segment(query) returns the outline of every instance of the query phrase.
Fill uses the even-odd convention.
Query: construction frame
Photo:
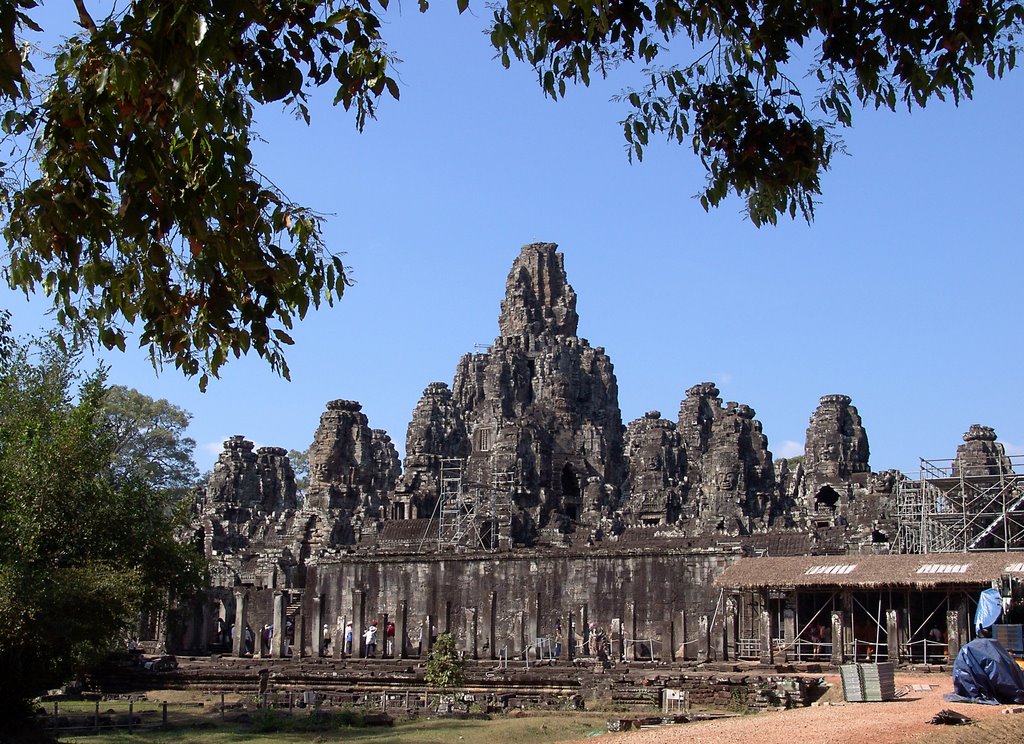
[[[1008,551],[1024,549],[1024,476],[1014,471],[1024,469],[1024,455],[1010,455],[983,466],[966,465],[955,459],[941,460],[921,460],[918,480],[900,479],[896,486],[896,509],[897,531],[892,552],[907,553],[940,553],[986,551]]]

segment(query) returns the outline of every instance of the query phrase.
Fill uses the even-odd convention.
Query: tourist
[[[323,626],[322,633],[321,656],[329,656],[331,640],[329,625],[325,623]]]
[[[371,624],[368,629],[364,633],[364,638],[366,649],[366,657],[374,656],[376,651],[376,642],[377,628],[376,624]]]
[[[344,653],[350,655],[352,654],[353,635],[353,627],[350,622],[345,625],[345,634]]]
[[[385,637],[386,641],[385,646],[385,655],[391,657],[395,655],[394,642],[396,632],[396,628],[393,622],[389,622],[386,627],[385,632]]]
[[[244,632],[244,642],[245,646],[244,650],[247,655],[252,655],[254,651],[254,643],[255,639],[253,630],[247,622]]]

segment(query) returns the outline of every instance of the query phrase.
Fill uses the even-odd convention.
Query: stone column
[[[774,663],[772,643],[771,626],[771,616],[769,610],[762,610],[759,617],[759,635],[760,655],[759,659],[761,664],[770,665]]]
[[[899,624],[897,611],[893,609],[887,609],[886,614],[887,643],[888,657],[888,661],[898,665],[899,662]]]
[[[445,604],[444,631],[442,632],[448,633],[452,632],[451,623],[451,613],[452,607],[450,601],[446,601]]]
[[[593,655],[593,650],[591,647],[591,643],[589,623],[588,603],[583,603],[580,609],[580,619],[582,631],[583,643],[584,648],[581,652],[585,655]]]
[[[960,631],[961,627],[961,618],[959,610],[954,609],[947,611],[946,616],[947,632],[946,632],[948,651],[948,657],[950,661],[955,660],[961,647],[963,638]]]
[[[843,591],[842,598],[844,629],[843,635],[844,645],[844,658],[855,663],[857,659],[856,638],[856,632],[854,626],[854,610],[852,594],[848,591]]]
[[[542,598],[540,592],[536,593],[534,625],[533,630],[533,639],[528,639],[528,643],[535,643],[544,634],[542,622]],[[537,650],[539,659],[539,647]]]
[[[576,655],[576,624],[575,615],[571,610],[565,614],[565,645],[566,659],[571,663]]]
[[[735,597],[730,597],[725,600],[725,628],[724,643],[725,645],[723,658],[729,660],[738,660],[738,645],[737,641],[738,629],[738,620],[737,603]]]
[[[709,618],[706,614],[701,614],[698,619],[697,661],[703,662],[708,660],[711,652],[710,623]]]
[[[285,654],[286,643],[285,636],[285,609],[287,605],[287,597],[285,593],[281,591],[275,591],[273,595],[273,633],[271,647],[271,656],[277,658],[283,658]]]
[[[232,639],[232,655],[239,657],[244,656],[246,651],[245,644],[245,628],[247,623],[248,597],[247,592],[244,590],[235,590],[234,594],[235,598],[235,627]]]
[[[364,635],[365,611],[365,595],[363,591],[358,589],[352,589],[352,596],[353,613],[352,622],[352,655],[357,658],[364,658],[366,655],[366,647]]]
[[[434,615],[427,614],[423,622],[423,629],[422,658],[428,657],[433,645],[433,632],[436,622]]]
[[[378,626],[377,642],[379,651],[378,656],[381,658],[394,658],[394,646],[395,638],[388,640],[387,630],[389,622],[389,614],[385,612],[378,614]],[[392,648],[389,652],[388,645],[390,641]]]
[[[398,645],[398,658],[408,658],[409,653],[408,642],[408,601],[404,599],[399,601],[396,628],[396,642]]]
[[[832,637],[831,658],[830,660],[832,665],[838,666],[844,663],[846,659],[845,652],[845,624],[844,613],[841,611],[832,611],[831,616],[831,629]]]
[[[479,660],[478,638],[479,636],[478,607],[471,608],[470,627],[470,644],[469,651],[473,660]]]
[[[519,649],[510,649],[510,656],[517,652],[521,658],[526,659],[528,654],[528,643],[527,639],[528,633],[528,627],[527,612],[521,609],[516,620],[518,627],[512,630],[518,630]]]
[[[625,607],[625,614],[622,631],[623,635],[623,643],[624,657],[631,661],[636,659],[637,645],[636,640],[637,636],[636,627],[636,610],[634,601],[627,601]],[[629,638],[627,643],[625,636],[628,631]]]
[[[293,620],[293,654],[297,657],[301,658],[304,654],[306,642],[309,637],[306,633],[305,629],[306,619],[306,613],[302,611],[302,606],[300,601],[298,612]]]
[[[677,635],[678,639],[678,650],[677,655],[683,660],[695,658],[695,654],[688,643],[688,625],[685,609],[678,612],[679,624]]]
[[[490,659],[498,659],[497,636],[497,616],[498,594],[496,591],[491,591],[490,602],[488,628],[488,639]]]
[[[311,625],[311,632],[307,635],[310,639],[310,646],[303,646],[303,655],[310,655],[314,657],[320,657],[324,656],[323,648],[325,635],[323,627],[322,605],[321,595],[314,595],[311,600],[312,604],[312,609],[310,621]]]

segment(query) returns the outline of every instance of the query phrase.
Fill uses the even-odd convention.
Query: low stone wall
[[[758,709],[804,707],[808,705],[820,695],[821,685],[818,677],[741,674],[725,675],[685,674],[679,679],[678,688],[688,692],[691,706],[733,709]],[[665,687],[676,687],[668,682]]]

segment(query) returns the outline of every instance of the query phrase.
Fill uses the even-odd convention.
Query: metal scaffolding
[[[500,547],[502,534],[507,537],[512,518],[511,508],[512,494],[515,484],[514,472],[510,470],[496,470],[491,473],[490,483],[469,488],[463,476],[464,460],[457,458],[443,458],[440,463],[440,491],[437,509],[438,519],[438,551],[480,549],[492,550]]]
[[[903,553],[937,553],[1024,550],[1024,476],[1013,471],[1024,469],[1024,456],[1004,456],[999,462],[977,467],[965,466],[955,460],[920,460],[920,475],[918,480],[902,480],[897,483],[896,498],[897,535],[896,548]]]

